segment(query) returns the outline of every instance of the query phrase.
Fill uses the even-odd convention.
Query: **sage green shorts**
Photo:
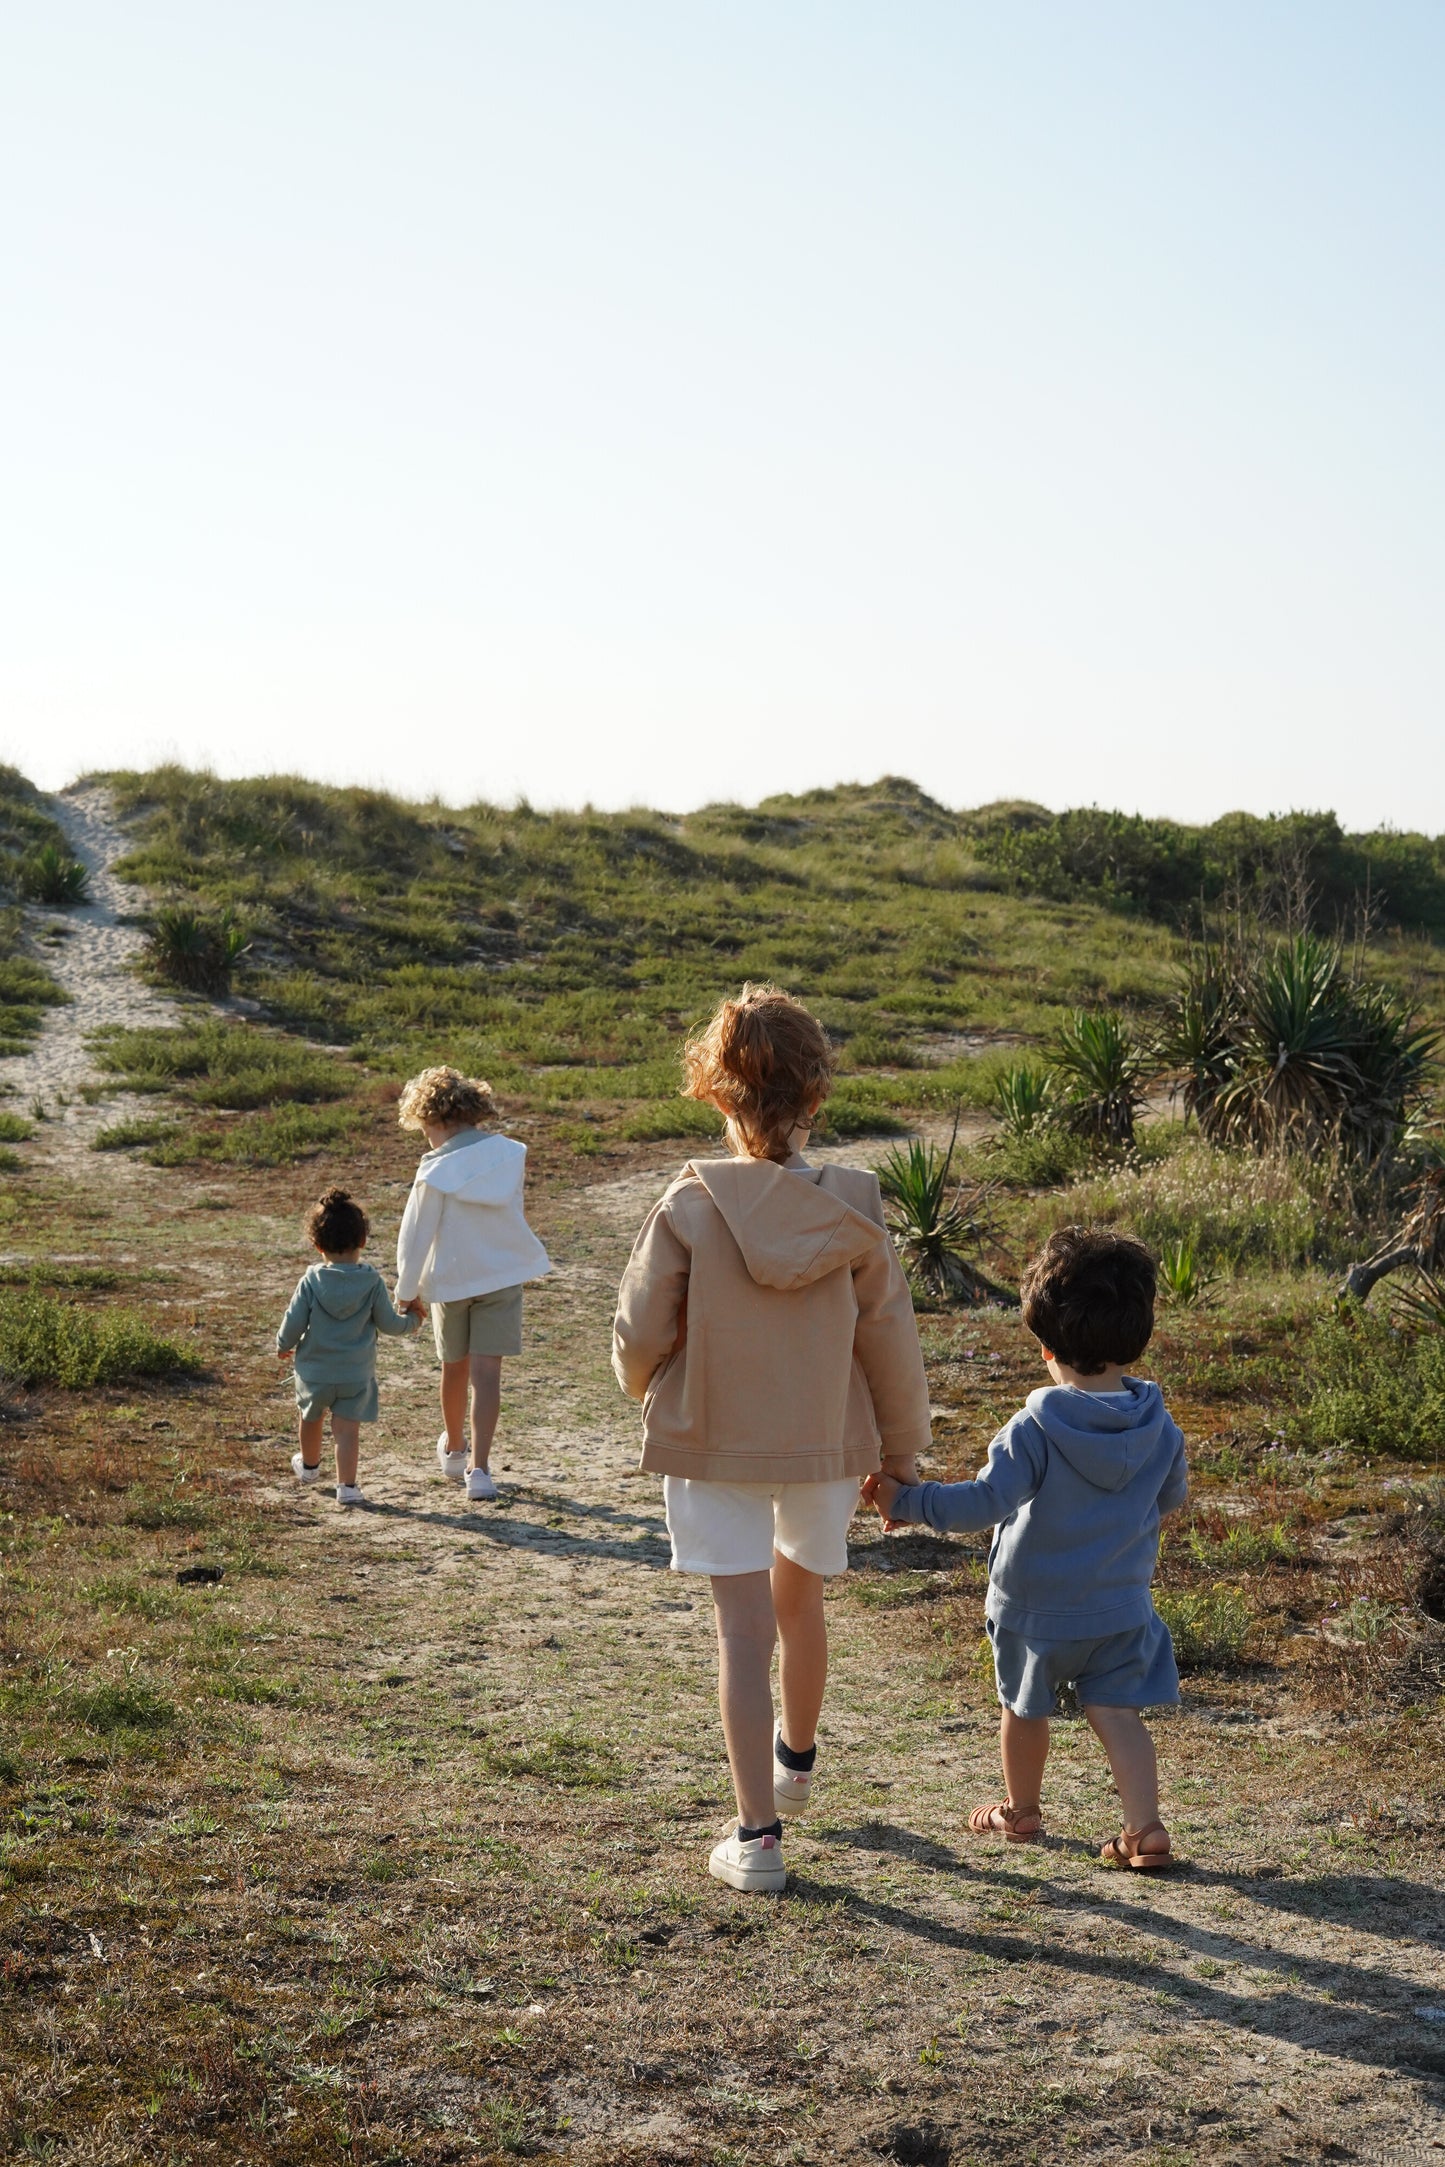
[[[522,1350],[523,1289],[520,1284],[483,1295],[432,1304],[431,1313],[437,1354],[444,1363],[464,1360],[471,1356],[517,1356]]]

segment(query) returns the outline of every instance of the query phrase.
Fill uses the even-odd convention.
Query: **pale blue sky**
[[[516,4],[45,0],[0,25],[0,614],[2,754],[52,786],[85,767],[179,757],[238,773],[283,768],[465,798],[670,805],[903,771],[954,805],[1014,794],[1207,818],[1233,806],[1335,805],[1349,823],[1445,827],[1445,265],[1445,8],[1436,0],[1081,0]]]

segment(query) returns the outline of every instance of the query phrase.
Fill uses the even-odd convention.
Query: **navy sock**
[[[773,1823],[760,1827],[749,1827],[739,1822],[737,1833],[740,1841],[752,1841],[769,1834],[780,1841],[782,1834],[782,1824],[780,1819],[775,1819]]]
[[[804,1751],[799,1751],[788,1746],[779,1732],[775,1742],[776,1759],[788,1770],[798,1773],[810,1773],[815,1765],[817,1750],[816,1743]]]

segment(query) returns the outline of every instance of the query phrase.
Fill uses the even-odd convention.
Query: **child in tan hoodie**
[[[720,1708],[738,1808],[738,1826],[712,1850],[710,1872],[738,1890],[779,1890],[784,1884],[780,1815],[801,1813],[809,1797],[827,1665],[823,1578],[847,1570],[846,1534],[864,1477],[882,1469],[903,1483],[915,1480],[916,1455],[929,1441],[927,1390],[909,1290],[885,1228],[877,1177],[865,1168],[810,1166],[800,1154],[831,1083],[834,1058],[823,1029],[802,1005],[771,986],[746,986],[685,1049],[685,1093],[722,1111],[731,1157],[688,1164],[644,1223],[621,1283],[612,1363],[624,1391],[643,1402],[643,1468],[661,1473],[675,1570],[710,1575],[718,1629]],[[775,1730],[770,1675],[777,1640],[782,1722]]]

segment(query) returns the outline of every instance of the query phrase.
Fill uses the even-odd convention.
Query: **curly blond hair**
[[[793,1128],[812,1119],[831,1087],[836,1057],[823,1029],[804,1005],[773,985],[747,983],[738,998],[724,1000],[703,1032],[688,1041],[683,1051],[683,1096],[715,1104],[727,1118],[730,1142],[741,1155],[783,1162],[791,1155]]]
[[[425,1124],[475,1126],[495,1118],[497,1109],[490,1085],[483,1080],[466,1078],[453,1066],[435,1066],[424,1070],[405,1083],[399,1100],[398,1121],[403,1129],[420,1130]]]

